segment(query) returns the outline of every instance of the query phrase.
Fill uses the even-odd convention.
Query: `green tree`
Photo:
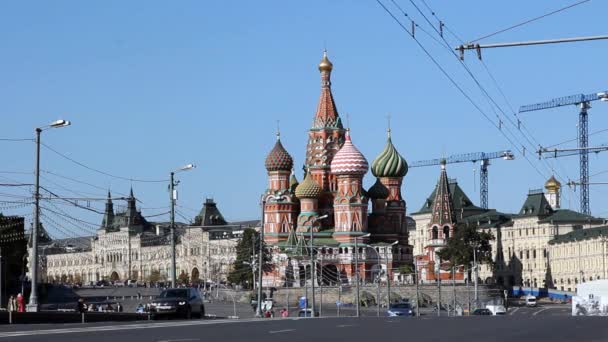
[[[187,284],[189,283],[189,279],[188,274],[186,274],[182,269],[182,271],[178,277],[178,283],[183,284]]]
[[[156,270],[152,270],[150,274],[147,278],[147,281],[153,283],[160,281],[161,275],[160,276],[160,271]]]
[[[236,247],[236,260],[234,261],[232,269],[228,276],[228,281],[235,284],[239,284],[246,288],[252,288],[253,280],[252,262],[256,266],[258,263],[257,256],[260,244],[259,233],[253,229],[249,228],[244,230],[243,234]],[[271,257],[270,253],[264,245],[264,272],[272,272]]]
[[[441,259],[449,261],[453,265],[471,265],[474,259],[473,252],[476,249],[476,259],[479,264],[488,263],[492,263],[492,251],[490,242],[495,239],[491,232],[485,232],[478,230],[477,225],[464,225],[456,228],[453,237],[448,240],[446,247],[441,250],[438,254]]]

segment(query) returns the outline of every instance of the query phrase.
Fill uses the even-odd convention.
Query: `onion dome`
[[[377,177],[404,177],[408,171],[408,166],[406,161],[398,152],[392,143],[391,137],[389,128],[388,135],[388,139],[384,149],[373,162],[371,170],[373,175]]]
[[[545,189],[549,190],[547,191],[552,191],[557,192],[561,187],[561,183],[552,175],[549,180],[545,183]]]
[[[381,183],[379,178],[377,178],[375,183],[372,187],[371,186],[367,192],[368,197],[374,199],[386,199],[389,195],[389,191],[387,187],[383,184]]]
[[[310,173],[308,173],[302,183],[297,186],[295,190],[296,197],[301,198],[318,198],[322,192],[322,188],[318,184],[310,175]]]
[[[338,175],[346,175],[350,174],[357,175],[363,175],[368,171],[369,166],[367,161],[363,155],[352,143],[349,131],[347,131],[345,137],[345,141],[343,145],[333,158],[330,168],[332,173]]]
[[[290,171],[293,167],[293,159],[285,149],[281,143],[280,139],[280,135],[281,134],[277,133],[277,140],[275,145],[268,155],[265,161],[265,166],[268,171]]]
[[[318,67],[320,72],[326,71],[327,72],[331,72],[333,68],[333,65],[329,60],[327,56],[327,52],[328,51],[324,50],[323,56],[321,61]]]
[[[295,175],[292,170],[292,175],[291,173],[289,184],[290,188],[298,187],[299,183]]]

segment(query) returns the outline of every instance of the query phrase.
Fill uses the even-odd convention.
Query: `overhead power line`
[[[78,161],[54,149],[48,145],[44,143],[41,144],[48,149],[54,153],[71,162],[84,168],[97,173],[110,177],[124,180],[133,182],[152,183],[156,183],[167,182],[170,181],[166,179],[158,180],[149,180],[120,176],[109,173],[92,167]]]
[[[497,31],[483,36],[470,41],[471,43],[479,41],[499,34],[527,24],[541,19],[552,15],[566,10],[590,1],[591,0],[581,0],[569,5],[550,12],[537,17],[532,18],[519,23]]]

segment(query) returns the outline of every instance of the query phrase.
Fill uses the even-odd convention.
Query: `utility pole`
[[[40,208],[39,204],[40,198],[40,187],[39,183],[40,177],[40,147],[41,143],[40,139],[41,133],[45,129],[65,127],[71,125],[70,121],[64,120],[56,120],[49,125],[44,127],[35,129],[36,135],[35,144],[36,142],[36,157],[35,178],[34,201],[34,207],[32,233],[31,239],[32,243],[30,258],[31,290],[29,300],[27,307],[27,311],[38,312],[37,283],[38,285],[38,238],[40,226]]]
[[[170,228],[171,250],[171,287],[174,288],[176,287],[176,255],[175,232],[175,201],[176,199],[174,187],[175,187],[174,176],[174,172],[170,172]]]
[[[323,274],[323,267],[324,253],[321,253],[320,275],[320,299],[319,312],[319,316],[322,317],[323,299],[323,281],[324,283]]]
[[[181,168],[170,173],[170,203],[171,207],[170,212],[170,228],[171,250],[171,285],[174,289],[176,286],[176,247],[175,224],[175,203],[177,199],[177,194],[175,190],[175,186],[180,182],[174,182],[174,173],[182,171],[190,170],[196,167],[194,164],[187,164]]]
[[[262,298],[263,276],[263,249],[264,233],[265,211],[266,199],[262,197],[262,201],[261,212],[262,212],[261,219],[261,223],[259,235],[259,245],[258,254],[259,252],[258,261],[258,299],[257,304],[256,317],[262,317]]]
[[[603,279],[606,279],[606,246],[605,248],[606,242],[606,236],[604,235],[603,234],[601,238],[602,246],[602,263],[603,275]]]
[[[456,316],[456,304],[457,306],[456,297],[455,273],[455,269],[453,266],[452,269],[452,276],[453,294],[453,316]]]
[[[376,285],[377,289],[377,317],[380,317],[380,273],[378,273],[376,281],[377,281]]]
[[[420,305],[419,290],[419,282],[417,269],[417,265],[415,259],[414,262],[414,270],[415,274],[416,294],[416,314],[418,318],[420,316],[419,303]]]
[[[340,308],[342,304],[341,301],[341,297],[342,287],[341,280],[340,283],[338,285],[338,295],[337,312],[337,317],[340,317]]]
[[[476,251],[477,247],[475,244],[473,252],[474,262],[474,297],[475,307],[477,307],[478,303],[478,268],[476,258]]]

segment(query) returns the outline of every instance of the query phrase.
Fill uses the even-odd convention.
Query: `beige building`
[[[574,290],[577,282],[604,276],[605,253],[601,246],[605,241],[603,235],[608,229],[603,227],[608,223],[605,219],[589,216],[567,209],[560,209],[560,192],[561,184],[552,176],[545,184],[545,190],[530,190],[518,214],[506,214],[491,210],[485,210],[474,205],[454,180],[450,180],[450,192],[458,225],[474,225],[481,230],[493,232],[495,239],[492,243],[493,264],[480,266],[478,276],[481,283],[495,283],[506,286],[519,286],[539,288],[550,288],[567,291]],[[416,229],[410,232],[410,240],[414,247],[414,255],[424,254],[424,248],[429,242],[427,231],[433,204],[434,191],[419,211],[411,215],[415,222]]]
[[[606,250],[606,244],[608,240],[608,226],[602,226],[600,227],[585,229],[580,229],[557,237],[549,242],[550,270],[550,287],[558,290],[571,292],[576,291],[578,283],[584,283],[588,281],[602,279],[607,279]]]
[[[148,281],[154,272],[160,280],[171,281],[171,245],[169,223],[150,223],[135,209],[135,199],[131,193],[126,211],[114,214],[112,200],[108,199],[103,221],[95,236],[48,241],[41,246],[40,270],[43,274],[42,280],[52,282],[80,282],[84,284],[104,280],[137,280],[141,282]],[[176,274],[191,280],[208,280],[212,281],[225,280],[236,257],[236,246],[244,228],[256,222],[243,222],[243,224],[227,224],[213,201],[208,199],[193,225],[176,224]]]

